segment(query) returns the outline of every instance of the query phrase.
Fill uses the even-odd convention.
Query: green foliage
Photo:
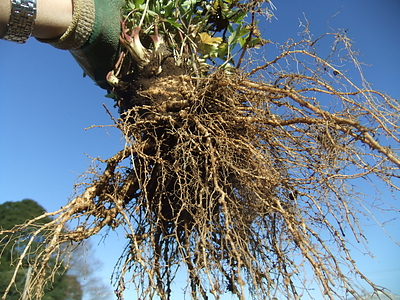
[[[256,47],[265,43],[258,33],[257,25],[252,16],[263,11],[261,7],[264,1],[229,0],[128,0],[125,9],[125,24],[127,29],[133,32],[134,28],[140,28],[140,39],[146,47],[146,39],[150,47],[152,41],[147,38],[161,35],[173,52],[178,63],[186,59],[189,65],[209,63],[220,65],[235,65],[235,54],[250,47]],[[216,58],[220,60],[219,64],[214,62]],[[269,10],[264,8],[264,12]]]
[[[0,226],[3,230],[7,230],[12,229],[15,225],[24,223],[28,220],[40,215],[45,212],[44,208],[39,205],[38,203],[33,200],[27,199],[17,202],[6,202],[0,205]],[[47,218],[40,221],[41,223],[48,222],[52,219]]]
[[[27,241],[38,226],[49,222],[53,219],[47,217],[41,219],[34,223],[26,229],[20,230],[20,225],[32,219],[45,213],[45,209],[33,200],[27,199],[17,202],[6,202],[0,205],[0,249],[1,253],[0,262],[0,294],[3,295],[14,273],[15,267],[15,262],[25,248]],[[82,292],[79,283],[77,284],[76,279],[72,278],[64,273],[55,273],[54,281],[51,285],[47,286],[43,300],[65,300],[69,299],[78,300],[82,299]],[[16,277],[15,284],[8,294],[6,300],[17,300],[21,298],[29,266],[35,258],[35,254],[41,247],[45,247],[42,242],[42,238],[40,236],[34,239],[32,250],[29,255],[24,258],[22,266]]]

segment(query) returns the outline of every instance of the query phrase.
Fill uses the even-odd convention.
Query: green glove
[[[74,0],[74,10],[72,23],[63,36],[56,40],[39,40],[48,43],[59,49],[69,50],[84,71],[88,75],[102,88],[107,89],[111,88],[106,80],[106,75],[114,66],[118,53],[119,43],[119,39],[121,31],[121,20],[120,9],[125,4],[125,0]]]

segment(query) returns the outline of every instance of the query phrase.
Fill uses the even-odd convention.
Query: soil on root
[[[168,51],[167,54],[163,52],[154,59],[142,70],[135,70],[130,74],[123,77],[120,81],[119,86],[114,89],[114,93],[118,96],[117,105],[121,113],[125,112],[131,108],[140,106],[151,105],[155,102],[161,103],[168,100],[169,96],[157,96],[157,93],[152,97],[147,96],[145,91],[151,90],[160,85],[162,85],[164,90],[168,93],[171,92],[175,93],[179,85],[175,85],[171,81],[169,85],[164,83],[164,78],[169,77],[176,77],[181,76],[187,73],[184,67],[177,66],[173,57]]]

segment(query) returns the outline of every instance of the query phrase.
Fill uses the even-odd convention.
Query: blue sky
[[[88,78],[82,78],[82,72],[68,52],[55,49],[31,39],[24,46],[0,40],[0,203],[7,201],[17,201],[27,198],[34,199],[49,211],[55,210],[66,204],[72,193],[73,185],[79,174],[83,173],[91,164],[91,159],[87,156],[107,158],[120,149],[123,144],[117,131],[113,129],[97,128],[85,131],[84,129],[92,125],[105,125],[112,124],[102,105],[104,102],[117,117],[112,100],[104,97],[105,92],[98,87]],[[289,38],[297,39],[301,30],[298,23],[306,17],[310,23],[310,30],[316,37],[333,28],[348,29],[347,34],[354,42],[354,47],[360,51],[359,60],[367,64],[364,68],[365,78],[373,84],[374,88],[386,92],[394,98],[400,99],[400,0],[373,1],[369,0],[275,0],[277,19],[260,27],[265,38],[282,43]],[[390,241],[377,226],[371,226],[366,229],[370,235],[370,249],[378,258],[373,260],[363,255],[357,255],[360,269],[365,271],[368,276],[379,284],[386,286],[395,293],[400,294],[400,248]],[[110,255],[122,249],[117,237],[112,237],[111,243],[101,243],[96,250],[97,258],[104,262],[104,268],[99,274],[107,281],[116,258]],[[400,240],[400,222],[396,221],[387,228]]]

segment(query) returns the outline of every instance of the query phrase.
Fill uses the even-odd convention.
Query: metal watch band
[[[32,33],[34,27],[36,16],[36,0],[11,0],[11,12],[9,21],[7,27],[7,31],[5,35],[2,39],[12,41],[18,43],[25,43]]]

